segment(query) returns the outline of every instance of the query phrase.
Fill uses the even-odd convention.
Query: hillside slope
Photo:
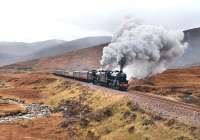
[[[185,36],[184,41],[188,42],[188,47],[185,52],[183,56],[177,59],[177,60],[173,65],[173,67],[180,67],[184,66],[185,67],[193,65],[199,65],[200,63],[200,55],[199,57],[200,51],[200,28],[194,28],[196,29],[192,29],[184,31]]]
[[[109,44],[104,44],[93,47],[81,49],[70,52],[68,52],[62,55],[51,57],[38,59],[25,62],[17,63],[18,64],[9,65],[2,68],[5,69],[9,69],[13,70],[27,68],[34,70],[41,71],[52,71],[56,69],[60,69],[77,70],[87,70],[96,69],[100,68],[100,60],[102,55],[103,47],[107,46]]]
[[[126,94],[118,94],[114,92],[116,90],[104,90],[100,88],[95,89],[85,84],[77,83],[76,81],[68,80],[54,76],[53,75],[39,72],[31,73],[0,73],[0,79],[5,83],[0,86],[0,97],[6,99],[11,98],[24,100],[27,103],[38,103],[47,105],[53,109],[52,114],[46,117],[40,117],[33,119],[17,121],[12,123],[0,123],[0,140],[24,140],[28,138],[30,140],[71,140],[75,139],[80,140],[133,140],[199,140],[200,134],[200,129],[192,126],[187,126],[172,119],[165,119],[160,117],[159,114],[152,111],[146,111],[137,104],[131,101],[131,99],[127,98]],[[0,109],[5,108],[5,104],[0,103]]]
[[[148,92],[159,95],[166,96],[171,99],[180,101],[196,105],[200,107],[200,66],[196,66],[194,67],[178,69],[170,69],[160,74],[155,75],[150,77],[145,78],[147,79],[137,80],[135,79],[129,82],[130,86],[128,91],[135,90],[144,92]]]
[[[109,43],[111,41],[111,37],[105,36],[100,36],[98,37],[88,37],[75,40],[69,41],[65,43],[59,45],[55,47],[51,47],[43,49],[31,55],[31,57],[32,59],[37,58],[49,57],[52,56],[61,55],[68,52],[80,49],[87,48],[95,46],[102,44]]]
[[[29,60],[32,58],[29,56],[39,51],[40,50],[51,47],[55,47],[64,43],[66,42],[62,40],[47,40],[45,41],[35,42],[31,43],[17,42],[0,42],[0,66],[6,65],[14,63],[21,61]]]
[[[95,46],[102,44],[108,43],[111,41],[111,37],[107,36],[99,36],[95,37],[87,37],[70,41],[56,40],[50,40],[38,42],[31,43],[15,42],[0,42],[0,52],[4,54],[7,54],[7,56],[0,59],[0,66],[11,64],[13,63],[25,61],[32,60],[40,58],[49,57],[60,55],[61,55],[68,52],[80,49],[87,48]]]

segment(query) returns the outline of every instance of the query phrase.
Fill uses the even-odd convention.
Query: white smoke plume
[[[153,75],[154,74],[160,73],[167,69],[170,63],[174,61],[179,56],[183,55],[185,48],[187,48],[187,43],[183,43],[184,33],[181,31],[176,31],[168,30],[160,26],[146,25],[130,18],[127,18],[123,23],[118,30],[114,35],[111,42],[108,46],[103,49],[103,55],[101,61],[101,65],[105,68],[110,68],[115,69],[120,67],[123,71],[127,73],[128,77],[138,78],[138,79]]]

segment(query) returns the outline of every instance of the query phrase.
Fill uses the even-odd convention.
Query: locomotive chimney
[[[120,71],[123,72],[123,69],[126,63],[126,58],[124,57],[122,58],[121,58],[120,62],[119,60]]]
[[[120,71],[123,72],[123,68],[124,67],[120,66]]]

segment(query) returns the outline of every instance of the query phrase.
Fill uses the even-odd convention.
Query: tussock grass
[[[6,103],[0,103],[0,117],[12,116],[13,115],[21,113],[26,113],[26,109],[22,106],[16,104]]]
[[[76,123],[72,124],[73,129],[76,130],[76,138],[83,140],[93,139],[110,140],[171,140],[175,140],[183,138],[194,140],[199,140],[200,134],[195,132],[195,134],[190,131],[190,127],[175,122],[169,125],[165,125],[169,120],[159,119],[155,119],[155,116],[151,115],[151,113],[145,113],[138,105],[132,104],[128,98],[122,95],[115,95],[108,93],[103,92],[100,90],[94,90],[82,85],[69,82],[65,82],[58,80],[47,87],[46,91],[49,91],[49,98],[45,103],[55,108],[63,100],[75,100],[80,101],[84,104],[86,104],[91,107],[94,114],[99,112],[101,110],[108,108],[112,110],[112,114],[103,118],[99,120],[91,119],[86,118],[88,122],[87,126],[82,128],[81,123]]]

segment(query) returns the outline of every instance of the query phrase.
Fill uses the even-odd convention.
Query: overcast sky
[[[71,40],[87,36],[106,35],[111,35],[126,15],[127,16],[132,16],[140,19],[148,24],[161,25],[167,28],[182,30],[196,27],[200,27],[200,0],[0,0],[0,41],[23,41],[28,42],[52,39],[57,38],[55,39]]]

